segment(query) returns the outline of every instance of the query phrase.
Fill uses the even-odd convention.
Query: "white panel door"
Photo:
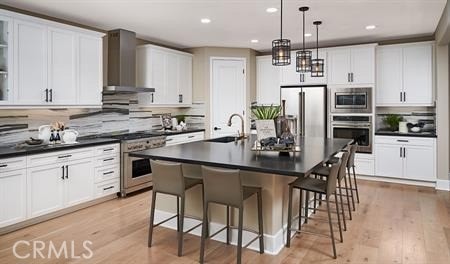
[[[75,105],[77,101],[77,83],[76,76],[77,72],[76,65],[77,65],[76,58],[77,54],[76,47],[76,36],[73,32],[61,30],[53,28],[49,28],[48,33],[49,56],[48,57],[48,77],[49,99],[50,103],[61,105]]]
[[[350,83],[349,74],[351,71],[351,54],[350,49],[345,49],[341,48],[341,49],[328,50],[328,85],[339,85],[346,84]]]
[[[192,104],[192,58],[191,56],[183,55],[179,55],[179,73],[178,86],[179,90],[178,92],[179,94],[178,103],[183,104]]]
[[[26,219],[26,169],[21,169],[23,170],[18,170],[0,173],[0,227],[10,225]]]
[[[351,62],[352,84],[375,84],[375,47],[355,47],[351,49]]]
[[[402,149],[402,145],[377,144],[375,144],[375,176],[394,177],[399,178],[403,177],[403,159],[401,156]]]
[[[171,53],[165,53],[165,66],[166,78],[165,82],[166,84],[164,94],[165,92],[164,98],[165,96],[164,104],[177,104],[178,102],[179,88],[178,90],[179,68],[179,64],[178,55]]]
[[[435,165],[435,152],[433,146],[405,146],[405,161],[404,174],[405,178],[416,180],[432,181],[436,181],[436,176],[434,172]]]
[[[232,125],[230,128],[227,124],[229,117],[234,113],[244,115],[244,121],[248,121],[245,115],[245,76],[244,72],[245,66],[245,62],[241,60],[225,59],[212,59],[211,89],[212,103],[211,107],[212,115],[212,128],[211,132],[213,137],[228,135],[236,135],[238,130],[241,132],[241,121],[236,116],[232,121]]]
[[[65,178],[65,206],[72,206],[84,202],[91,200],[93,198],[94,192],[93,188],[94,186],[94,168],[93,164],[91,160],[80,160],[67,164]]]
[[[64,208],[64,180],[63,175],[64,166],[60,164],[58,165],[49,165],[29,168],[27,172],[27,190],[28,212],[28,217],[34,217],[49,213]]]
[[[408,105],[433,105],[432,92],[432,47],[429,43],[425,45],[416,45],[408,46],[403,48],[403,88],[405,92],[405,100]]]
[[[78,51],[79,55],[78,70],[79,75],[78,80],[78,104],[83,105],[102,105],[102,99],[103,75],[102,42],[102,38],[96,38],[84,35],[79,35],[78,40]]]
[[[152,86],[151,87],[155,88],[155,92],[150,95],[150,104],[160,104],[165,103],[164,101],[166,85],[166,63],[165,54],[163,51],[152,49],[150,56],[150,62],[151,82]]]
[[[280,103],[280,77],[282,69],[287,66],[281,67],[272,65],[272,60],[271,56],[265,56],[263,57],[257,57],[257,103],[261,105],[272,105],[270,104],[279,105]]]
[[[377,76],[376,99],[376,105],[384,106],[397,105],[402,104],[400,96],[402,91],[403,83],[403,65],[402,47],[381,47],[377,49]]]
[[[49,98],[46,92],[47,86],[47,58],[47,27],[34,23],[30,23],[23,21],[15,20],[14,26],[15,44],[14,58],[15,72],[15,79],[14,83],[15,89],[15,103],[23,105],[38,105],[46,103]]]

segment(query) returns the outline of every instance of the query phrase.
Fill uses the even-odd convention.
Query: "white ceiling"
[[[279,7],[280,0],[0,0],[3,4],[107,30],[118,28],[123,28],[137,32],[138,37],[181,48],[207,46],[240,47],[249,47],[261,51],[270,49],[272,40],[279,37],[279,22],[280,12],[270,14],[265,11],[267,7]],[[299,43],[301,36],[301,17],[298,8],[304,5],[310,6],[310,10],[307,14],[306,30],[314,35],[306,40],[312,42],[315,38],[315,30],[312,24],[312,20],[322,20],[323,24],[320,28],[319,37],[323,45],[334,45],[369,42],[391,39],[421,36],[428,36],[434,33],[447,0],[308,0],[304,1],[292,0],[285,0],[284,17],[284,36],[294,43]],[[209,24],[199,23],[201,18],[209,18],[213,21]],[[365,25],[375,24],[377,28],[371,31],[366,30]],[[259,43],[250,43],[250,39],[258,39]]]

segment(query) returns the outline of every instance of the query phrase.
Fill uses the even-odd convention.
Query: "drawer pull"
[[[166,143],[168,141],[172,141],[174,139],[166,139]]]
[[[110,158],[102,160],[105,162],[110,161],[115,159],[113,158]]]
[[[103,188],[104,191],[114,188],[114,186],[110,186],[110,187]]]
[[[0,165],[0,168],[4,168],[8,166],[7,164],[2,164],[4,165]]]
[[[397,142],[410,142],[407,140],[397,140]]]
[[[188,136],[188,138],[194,138],[196,136]]]
[[[108,149],[103,149],[104,152],[111,151],[115,149],[113,148],[106,148]]]
[[[64,158],[68,158],[73,156],[71,155],[64,155],[62,156],[58,156],[58,158],[61,158],[59,159]]]
[[[114,171],[110,171],[108,172],[104,172],[103,175],[106,175],[114,173]]]

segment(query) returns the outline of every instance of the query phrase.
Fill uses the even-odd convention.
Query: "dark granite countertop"
[[[341,139],[329,139],[308,137],[306,138],[299,138],[298,142],[302,150],[294,155],[286,156],[279,156],[277,152],[264,152],[258,155],[251,149],[256,139],[256,135],[252,135],[247,139],[236,142],[222,143],[202,141],[147,150],[130,153],[130,156],[163,160],[169,161],[220,167],[233,169],[292,176],[303,176],[310,173],[316,167],[320,165],[348,144],[351,140]]]
[[[9,146],[0,146],[0,158],[7,158],[16,156],[36,154],[57,151],[61,151],[70,149],[86,147],[116,143],[120,143],[120,141],[116,139],[102,138],[95,138],[91,139],[81,139],[76,141],[79,143],[73,144],[67,144],[47,145],[43,145],[31,146],[29,145],[21,147]]]
[[[435,132],[419,132],[415,133],[413,132],[405,133],[401,133],[397,131],[392,131],[380,130],[375,132],[375,135],[393,136],[410,137],[420,137],[437,138],[437,136]]]

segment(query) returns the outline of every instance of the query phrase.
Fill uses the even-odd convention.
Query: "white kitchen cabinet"
[[[56,211],[64,208],[64,169],[64,164],[51,164],[37,167],[29,168],[27,172],[27,183],[28,217],[35,217]]]
[[[375,175],[377,176],[401,178],[413,180],[436,182],[436,140],[432,138],[395,137],[381,136],[375,136]]]
[[[15,44],[14,55],[14,91],[15,97],[14,104],[25,105],[34,105],[47,104],[50,98],[49,91],[47,84],[47,62],[48,56],[47,31],[47,27],[43,25],[19,20],[14,20],[14,27]]]
[[[272,56],[260,56],[256,58],[257,74],[257,103],[261,105],[272,105],[270,104],[279,105],[280,103],[280,95],[281,73],[281,68],[278,66],[272,66]]]
[[[188,106],[192,104],[192,55],[187,53],[172,50],[152,45],[145,45],[137,48],[137,65],[136,82],[138,86],[150,87],[155,88],[156,92],[142,95],[139,99],[139,104],[143,106]]]
[[[433,93],[433,44],[429,42],[425,43],[420,43],[382,46],[377,49],[377,78],[376,101],[377,106],[434,106]]]
[[[166,146],[169,146],[181,144],[198,141],[204,140],[204,132],[194,132],[192,133],[188,133],[175,135],[167,136],[166,141]]]
[[[66,165],[65,186],[65,206],[71,206],[86,202],[93,199],[94,177],[95,177],[93,163],[91,159],[85,159],[83,160],[75,161],[71,162]]]
[[[7,105],[13,103],[13,81],[12,77],[11,72],[13,72],[13,33],[13,26],[12,19],[8,17],[0,15],[0,105]]]
[[[327,75],[328,85],[343,85],[350,86],[373,85],[375,82],[375,45],[363,45],[359,46],[342,47],[331,49],[327,49],[328,73]]]
[[[327,63],[326,52],[320,49],[319,54],[319,58],[324,59],[325,66],[324,73],[324,77],[311,77],[311,73],[300,73],[296,72],[296,51],[291,51],[291,64],[286,66],[281,67],[281,85],[309,85],[322,84],[327,85],[327,70],[326,72]],[[313,60],[317,56],[315,51],[313,51]],[[277,67],[276,65],[272,67]]]
[[[26,169],[20,169],[16,170],[4,172],[0,172],[0,227],[2,227],[16,223],[22,221],[26,219]],[[0,160],[0,164],[4,164],[2,160]]]
[[[76,47],[77,37],[73,32],[54,28],[48,28],[48,80],[49,98],[48,100],[50,104],[67,105],[74,105],[77,101],[77,82],[76,78],[77,70],[76,68],[77,64],[77,49]]]
[[[77,82],[78,86],[77,93],[78,100],[77,105],[102,106],[103,69],[102,48],[102,38],[88,35],[80,34],[78,38],[78,80]]]

